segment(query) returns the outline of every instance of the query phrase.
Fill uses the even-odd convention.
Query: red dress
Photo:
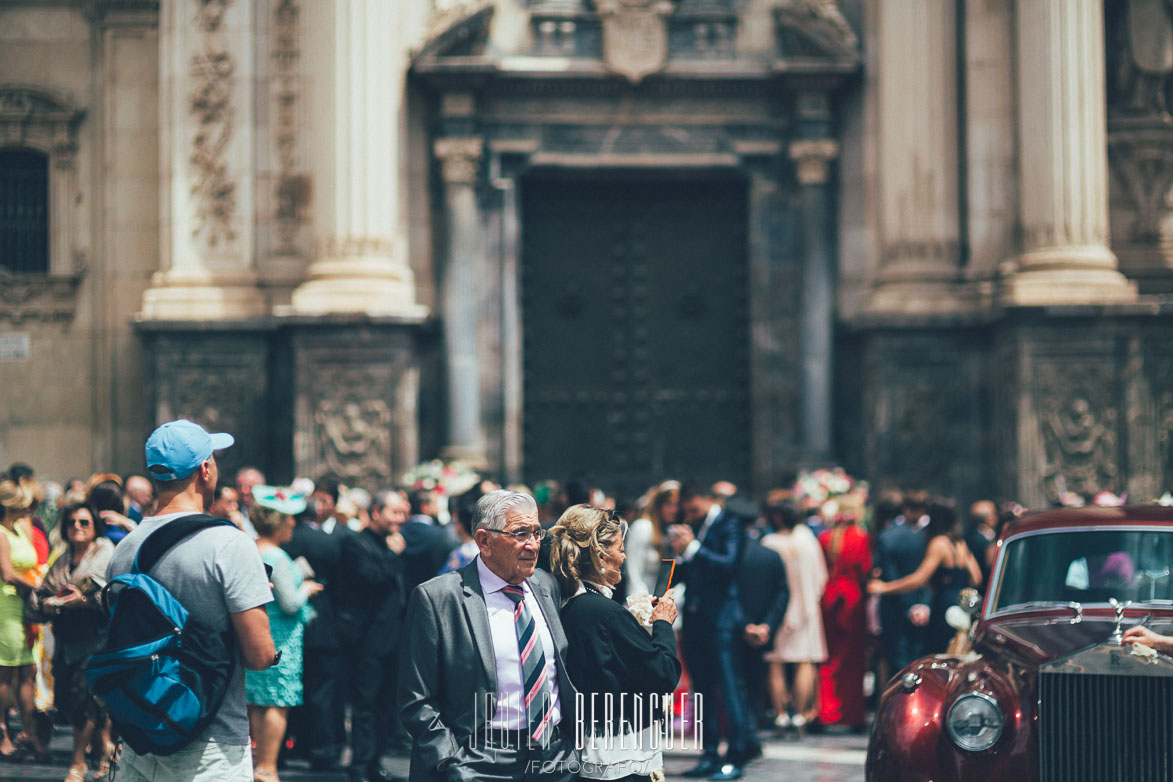
[[[843,723],[854,726],[866,724],[866,710],[863,691],[863,680],[866,669],[868,638],[866,623],[866,584],[872,565],[870,538],[865,531],[853,523],[838,525],[820,535],[819,540],[828,560],[828,579],[821,603],[829,659],[820,667],[819,718],[823,724]]]

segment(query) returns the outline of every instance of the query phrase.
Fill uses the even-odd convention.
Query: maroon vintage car
[[[1121,633],[1141,622],[1157,632],[1173,636],[1173,509],[1153,507],[1097,508],[1048,511],[1029,515],[1010,526],[1003,536],[985,600],[972,631],[973,651],[964,655],[940,655],[923,658],[896,674],[882,695],[869,741],[866,771],[867,782],[1168,782],[1173,779],[1173,659],[1145,647],[1120,643]]]

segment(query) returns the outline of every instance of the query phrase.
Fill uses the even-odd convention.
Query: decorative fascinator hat
[[[291,516],[297,515],[306,509],[307,505],[305,495],[294,492],[291,488],[261,485],[253,486],[252,495],[254,504]]]

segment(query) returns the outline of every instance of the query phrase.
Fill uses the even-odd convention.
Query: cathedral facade
[[[422,458],[463,458],[513,482],[583,475],[629,493],[665,477],[726,479],[764,490],[804,465],[839,463],[879,485],[916,486],[965,498],[991,494],[1040,506],[1066,493],[1125,492],[1145,500],[1173,484],[1173,173],[1173,9],[1159,0],[11,0],[0,4],[0,463],[22,460],[59,479],[103,469],[139,471],[143,436],[158,422],[182,415],[238,436],[224,467],[259,464],[275,481],[330,472],[368,489],[390,484]]]

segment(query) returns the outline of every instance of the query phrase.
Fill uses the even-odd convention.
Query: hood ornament
[[[1109,602],[1115,612],[1115,624],[1113,632],[1108,642],[1109,645],[1116,646],[1121,646],[1123,632],[1122,627],[1125,609],[1132,604],[1132,601],[1121,603],[1114,598],[1109,598]]]

